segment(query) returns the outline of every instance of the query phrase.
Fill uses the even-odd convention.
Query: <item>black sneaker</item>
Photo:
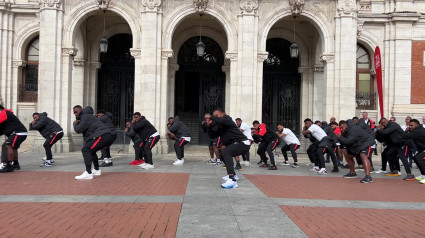
[[[10,172],[14,172],[13,166],[9,164],[5,165],[4,167],[0,169],[0,173]]]
[[[298,168],[299,167],[298,163],[293,163],[292,168]]]
[[[339,171],[338,167],[334,167],[332,171],[330,172],[339,172]]]
[[[345,165],[343,165],[342,168],[344,168],[349,169],[349,165],[347,164]]]
[[[261,160],[256,164],[261,165],[265,163]]]
[[[13,168],[13,170],[20,170],[20,166],[18,161],[14,161],[12,166]]]
[[[276,165],[273,165],[269,167],[268,170],[277,170],[277,169]]]
[[[238,171],[242,170],[242,168],[240,164],[238,163],[235,167],[234,169],[236,170],[240,170]]]
[[[362,180],[359,181],[362,183],[369,183],[373,182],[372,178],[370,176],[366,175]]]
[[[343,176],[345,178],[357,178],[357,174],[355,173],[349,173]]]
[[[104,162],[99,166],[102,167],[109,167],[113,166],[113,162],[109,162],[109,163]]]

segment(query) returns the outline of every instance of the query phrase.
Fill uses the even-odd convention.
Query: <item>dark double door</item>
[[[134,100],[134,67],[123,66],[119,67],[113,66],[109,66],[99,71],[98,92],[98,109],[113,113],[114,117],[113,121],[114,125],[120,128],[124,128],[126,121],[131,120],[133,116]]]
[[[209,136],[201,130],[200,123],[206,113],[211,113],[216,108],[224,108],[225,104],[225,75],[223,72],[211,71],[200,71],[180,71],[176,72],[176,96],[175,101],[176,115],[182,116],[187,114],[190,118],[183,116],[183,120],[192,132],[192,137],[198,138],[198,144],[209,144]]]

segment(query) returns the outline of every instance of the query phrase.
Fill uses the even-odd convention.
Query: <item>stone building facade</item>
[[[272,126],[282,122],[295,131],[300,131],[303,119],[309,117],[315,120],[344,119],[359,115],[361,111],[368,111],[371,117],[377,119],[379,111],[373,64],[374,48],[379,45],[382,54],[385,116],[395,116],[401,119],[408,115],[418,117],[425,113],[423,74],[425,65],[425,0],[162,0],[0,0],[0,93],[5,106],[14,110],[24,123],[30,123],[33,111],[44,111],[61,124],[66,133],[59,146],[61,151],[70,151],[81,145],[81,137],[74,133],[72,127],[73,120],[72,107],[78,104],[115,112],[115,124],[121,128],[134,112],[139,111],[159,129],[162,138],[157,147],[158,153],[168,152],[168,144],[165,138],[167,118],[177,114],[188,124],[197,141],[202,142],[206,139],[199,131],[199,121],[203,114],[215,107],[223,107],[231,115],[249,123],[255,119],[265,121]],[[196,55],[196,44],[200,39],[206,44],[206,54],[200,57]],[[99,41],[103,35],[109,40],[108,53],[100,53]],[[300,54],[295,58],[290,58],[289,47],[296,41]]]

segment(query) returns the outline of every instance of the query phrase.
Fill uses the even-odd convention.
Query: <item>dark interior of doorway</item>
[[[98,73],[97,109],[112,113],[114,116],[113,122],[115,126],[122,129],[125,128],[125,123],[132,119],[134,107],[134,59],[130,53],[130,48],[132,48],[132,35],[128,34],[118,34],[109,38],[109,44],[107,53],[101,53],[100,58],[102,65]]]

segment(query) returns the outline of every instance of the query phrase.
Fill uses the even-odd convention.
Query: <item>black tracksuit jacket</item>
[[[88,106],[83,109],[80,115],[79,119],[79,123],[75,124],[74,125],[74,129],[76,133],[83,133],[83,137],[85,142],[86,142],[94,138],[100,137],[104,134],[110,133],[110,130],[100,121],[98,119],[95,115],[93,115],[94,112],[92,107]]]
[[[140,120],[137,122],[132,124],[132,127],[142,140],[148,140],[150,136],[156,133],[157,131],[153,125],[143,116],[142,116]]]
[[[239,143],[248,140],[245,135],[241,132],[235,123],[230,116],[226,115],[222,117],[211,117],[211,120],[219,124],[220,129],[219,131],[219,135],[222,141],[222,144],[226,146],[235,143]]]
[[[34,124],[30,124],[30,130],[36,130],[46,139],[53,133],[61,131],[63,131],[62,127],[56,122],[50,118],[48,117],[46,112],[42,112],[44,113],[40,113],[40,116],[38,121]]]

